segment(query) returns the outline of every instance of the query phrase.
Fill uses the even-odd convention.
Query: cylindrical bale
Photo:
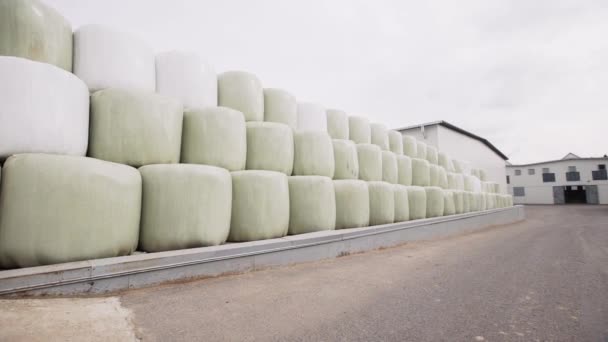
[[[444,211],[443,215],[445,216],[452,215],[456,214],[456,209],[455,204],[454,193],[450,190],[443,190],[444,200]]]
[[[464,175],[464,189],[465,191],[474,192],[476,187],[475,184],[475,177],[471,175]]]
[[[293,175],[315,175],[333,178],[335,169],[335,165],[332,140],[326,132],[317,130],[313,130],[303,131],[299,130],[294,133],[294,152]]]
[[[403,154],[411,158],[416,158],[418,157],[417,150],[417,139],[411,136],[404,135],[402,136],[403,146]]]
[[[480,203],[480,210],[483,211],[487,210],[487,193],[483,192],[479,194],[481,194]]]
[[[416,154],[417,158],[426,160],[427,156],[427,144],[423,142],[418,140],[416,144],[417,151]]]
[[[288,180],[289,186],[290,216],[288,233],[291,235],[335,229],[336,219],[336,201],[333,181],[330,178],[321,176],[291,176]]]
[[[426,218],[427,205],[427,201],[426,192],[424,187],[414,186],[407,186],[408,196],[409,210],[410,220],[422,219]]]
[[[474,211],[480,211],[482,210],[482,206],[481,203],[483,199],[482,194],[481,192],[475,192],[473,193],[474,201],[474,208],[473,206]]]
[[[431,164],[437,165],[438,163],[438,152],[436,147],[429,145],[427,145],[427,149],[426,154],[427,152],[426,158],[429,162]]]
[[[294,162],[294,134],[292,129],[285,124],[270,122],[246,122],[247,140],[247,148],[246,170],[260,170],[275,171],[283,173],[289,176],[292,174]]]
[[[336,229],[355,228],[368,226],[370,218],[370,206],[369,191],[367,182],[359,180],[333,180],[334,185],[336,205]]]
[[[388,130],[389,146],[390,151],[394,153],[399,156],[403,155],[403,139],[401,133],[397,131],[393,130]]]
[[[371,135],[371,143],[380,147],[384,151],[389,151],[389,140],[386,126],[382,124],[378,123],[370,123]]]
[[[2,0],[0,4],[0,56],[14,56],[51,64],[70,72],[72,71],[73,42],[71,24],[54,9],[37,0]]]
[[[393,189],[394,193],[394,210],[395,208],[394,221],[397,222],[401,222],[410,220],[409,207],[409,199],[408,195],[407,186],[399,184],[395,184]]]
[[[216,245],[224,243],[228,236],[230,228],[232,197],[232,180],[229,172],[222,168],[211,166],[187,164],[156,164],[144,166],[139,169],[142,177],[143,184],[141,222],[139,246],[141,250],[148,252],[156,252]]]
[[[500,185],[498,183],[494,182],[492,182],[493,192],[494,193],[498,194],[499,192],[500,194]]]
[[[469,193],[471,193],[467,191],[463,191],[463,213],[467,213],[471,212],[471,203]]]
[[[439,174],[438,176],[439,170],[439,166],[432,164],[429,163],[429,176],[430,174],[429,180],[430,186],[439,186]]]
[[[236,171],[245,169],[247,153],[247,131],[243,114],[235,110],[225,107],[205,107],[184,111],[183,126],[181,152],[181,163],[203,164],[221,167],[231,171]]]
[[[448,179],[446,170],[442,167],[438,166],[438,170],[437,174],[438,180],[438,186],[442,188],[443,189],[448,189],[449,187]]]
[[[264,98],[264,121],[285,124],[293,129],[297,129],[297,104],[295,96],[285,90],[273,88],[263,88]]]
[[[359,175],[359,164],[356,144],[350,140],[333,139],[333,145],[335,165],[334,179],[358,179]]]
[[[507,205],[508,207],[512,207],[514,205],[513,202],[513,196],[511,195],[506,195],[508,196],[507,199]]]
[[[481,181],[487,181],[487,173],[484,169],[480,169],[479,172],[479,177]]]
[[[298,130],[309,130],[327,132],[327,118],[326,109],[322,106],[318,104],[314,103],[304,102],[299,102],[297,105],[297,114],[298,122],[297,126]]]
[[[398,178],[398,183],[405,186],[412,186],[412,162],[410,157],[403,155],[397,155]]]
[[[370,226],[394,223],[395,211],[394,191],[393,189],[394,185],[386,182],[378,181],[368,182],[370,206]]]
[[[464,209],[464,191],[460,190],[451,190],[453,193],[454,197],[455,209],[455,213],[457,214],[461,214],[465,212]]]
[[[471,176],[475,177],[479,179],[479,170],[477,168],[473,168],[469,171],[471,172]]]
[[[156,79],[155,57],[153,49],[144,42],[128,33],[116,31],[107,27],[96,25],[85,25],[77,29],[74,33],[74,51],[73,68],[74,74],[86,83],[91,93],[108,88],[118,88],[143,91],[154,92],[156,88]]]
[[[394,184],[398,184],[398,168],[396,155],[390,151],[382,151],[382,180],[389,183]]]
[[[455,171],[454,172],[461,174],[463,174],[464,169],[463,162],[459,160],[453,159],[452,161],[454,168]]]
[[[4,164],[0,204],[0,268],[28,267],[92,259],[129,255],[136,249],[139,233],[142,187],[140,173],[131,167],[90,158],[63,155],[19,154],[8,158]]]
[[[382,181],[382,150],[377,145],[369,144],[356,144],[359,166],[359,179],[367,181]]]
[[[447,172],[449,168],[449,165],[451,161],[448,155],[444,152],[438,151],[437,155],[438,159],[438,165],[442,167],[443,167]]]
[[[343,111],[334,109],[329,109],[326,111],[327,121],[327,130],[332,139],[336,139],[349,140],[349,123],[347,114]]]
[[[348,116],[349,128],[349,139],[353,141],[358,144],[371,144],[371,130],[370,123],[368,119],[364,117],[354,116]]]
[[[31,61],[26,59],[13,57],[0,57],[0,161],[13,154],[35,152],[84,156],[87,150],[89,131],[89,93],[85,84],[71,73],[49,64]]]
[[[218,76],[218,105],[228,107],[239,111],[243,113],[246,121],[264,121],[264,91],[260,80],[254,75],[250,73],[242,71],[229,71],[223,73]]]
[[[412,166],[412,184],[416,186],[430,186],[430,165],[427,160],[416,158],[411,158]]]
[[[207,63],[195,52],[177,51],[169,51],[156,55],[156,91],[161,94],[178,99],[182,102],[184,108],[189,109],[209,107],[216,107],[218,98],[217,81],[217,75],[211,66]]]
[[[467,192],[467,194],[469,197],[470,206],[470,210],[471,212],[475,212],[479,210],[478,207],[477,198],[476,193],[472,192]]]
[[[487,193],[486,192],[485,201],[486,210],[490,210],[495,208],[493,206],[492,204],[492,200],[491,195],[493,194]]]
[[[443,191],[440,187],[430,186],[429,187],[425,187],[427,203],[426,208],[426,217],[429,218],[442,216],[444,212],[444,198]]]
[[[481,182],[482,192],[488,193],[492,192],[490,190],[489,182],[485,181],[483,181]]]
[[[90,133],[88,155],[95,158],[129,165],[137,167],[149,164],[179,163],[180,158],[183,115],[182,105],[178,100],[154,93],[111,88],[96,92],[91,97]]]
[[[238,242],[243,241],[251,241],[282,237],[287,235],[290,216],[290,210],[288,178],[284,173],[272,171],[251,171],[236,171],[231,173],[232,179],[232,205],[231,226],[228,241]]]
[[[450,172],[447,174],[448,180],[448,185],[449,189],[455,190],[459,190],[464,191],[464,175],[458,173]]]

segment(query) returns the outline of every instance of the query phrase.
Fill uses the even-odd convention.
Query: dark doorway
[[[585,191],[584,186],[566,186],[564,189],[565,204],[570,204],[576,203],[580,204],[586,204],[587,202],[586,189]]]

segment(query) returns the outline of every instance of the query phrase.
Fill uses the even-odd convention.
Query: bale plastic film
[[[238,242],[243,241],[253,241],[281,237],[286,235],[288,231],[290,211],[288,177],[283,173],[271,171],[236,171],[231,173],[232,179],[232,207],[231,226],[228,241]]]
[[[426,158],[429,162],[431,164],[437,165],[438,163],[438,152],[436,147],[429,145],[427,145],[426,150]]]
[[[382,150],[387,151],[389,150],[389,140],[386,126],[382,124],[378,123],[370,123],[371,137],[371,143],[380,147]]]
[[[89,96],[87,86],[73,74],[52,65],[14,57],[0,57],[0,160],[17,153],[36,152],[84,156],[87,150],[89,130]]]
[[[456,160],[454,160],[456,159],[452,160],[454,167],[456,173],[460,173],[466,175],[470,175],[471,172],[470,163],[464,161]]]
[[[481,169],[479,171],[479,177],[481,181],[487,181],[487,174],[485,170]]]
[[[443,215],[445,216],[452,215],[456,214],[456,210],[455,203],[454,194],[452,191],[448,190],[444,190],[443,192],[444,198],[444,211]]]
[[[128,33],[116,31],[107,27],[96,25],[85,25],[77,29],[74,33],[74,49],[73,70],[76,75],[86,83],[91,93],[107,88],[119,88],[153,92],[156,88],[155,79],[155,58],[153,50],[144,42]]]
[[[90,158],[63,155],[21,154],[10,157],[4,164],[2,186],[0,197],[0,268],[27,267],[125,255],[131,254],[137,247],[139,232],[141,201],[141,178],[137,170],[131,167]]]
[[[226,107],[204,107],[204,108],[188,110],[184,113],[181,152],[181,163],[203,164],[221,167],[231,171],[245,170],[247,151],[247,132],[244,117],[242,113]]]
[[[407,187],[399,184],[395,184],[393,189],[394,193],[394,210],[395,208],[394,221],[397,222],[401,222],[410,220],[409,209],[409,201]]]
[[[430,186],[429,187],[425,187],[427,203],[426,208],[426,217],[429,218],[442,216],[444,212],[444,198],[443,191],[440,187]]]
[[[288,233],[291,235],[335,229],[336,219],[336,202],[333,182],[330,178],[321,176],[291,176],[288,180],[289,187],[290,217]]]
[[[474,192],[473,195],[474,200],[473,211],[480,211],[482,207],[481,202],[483,200],[482,193],[480,192]]]
[[[354,116],[348,116],[349,128],[349,139],[353,141],[358,144],[371,144],[371,130],[370,123],[368,119],[364,117]]]
[[[472,175],[464,175],[464,189],[465,191],[478,192],[482,192],[482,185],[480,180],[476,177]]]
[[[412,162],[410,157],[403,155],[398,155],[397,157],[398,179],[398,183],[405,186],[412,186]]]
[[[448,189],[449,187],[448,179],[446,170],[442,167],[439,166],[437,171],[438,181],[438,186],[442,188],[443,189]]]
[[[51,64],[70,72],[72,71],[72,57],[73,53],[72,30],[70,23],[55,10],[36,0],[2,0],[0,4],[0,55],[20,57]]]
[[[466,192],[466,193],[469,198],[469,211],[472,212],[478,211],[478,207],[476,193],[472,192]]]
[[[359,179],[367,181],[382,181],[382,153],[381,149],[377,145],[369,144],[356,144],[359,166]]]
[[[492,202],[492,194],[490,193],[486,193],[485,202],[486,209],[489,210],[494,209],[494,206]]]
[[[400,132],[393,130],[388,130],[387,132],[389,140],[389,150],[399,156],[404,154],[403,153],[403,140],[402,135]]]
[[[454,190],[459,190],[463,191],[464,189],[464,175],[457,173],[453,172],[449,172],[447,173],[448,183],[448,188]]]
[[[295,96],[285,90],[272,88],[266,88],[263,90],[264,96],[264,121],[286,124],[293,129],[297,129],[297,104]]]
[[[343,111],[334,109],[329,109],[326,111],[327,121],[327,129],[330,136],[334,139],[338,139],[349,140],[349,125],[348,118],[347,114]]]
[[[483,193],[480,193],[481,197],[479,206],[481,207],[478,209],[482,211],[487,210],[487,202],[486,197],[487,199],[487,195],[484,191]]]
[[[439,170],[439,166],[432,164],[429,163],[429,176],[430,174],[429,180],[430,186],[439,186],[438,182],[439,180],[439,174],[438,176]]]
[[[416,145],[417,150],[416,154],[417,158],[426,160],[427,156],[427,144],[423,142],[417,140]]]
[[[127,90],[111,88],[96,92],[91,97],[90,133],[88,153],[91,157],[138,167],[149,164],[178,163],[180,159],[183,115],[182,105],[178,100],[154,93],[132,90]]]
[[[294,133],[294,152],[293,175],[302,175],[300,176],[313,175],[324,176],[333,178],[335,169],[335,165],[332,140],[326,132],[317,130],[313,130],[303,131],[299,130]]]
[[[359,165],[356,144],[350,140],[333,139],[333,145],[335,166],[334,179],[358,179],[359,175]]]
[[[246,122],[247,138],[246,151],[247,149],[246,170],[264,170],[281,172],[289,176],[292,172],[294,163],[294,141],[293,130],[285,124],[270,122]]]
[[[398,184],[398,173],[397,156],[393,152],[387,151],[382,151],[382,180],[389,183],[394,184]]]
[[[422,219],[426,218],[427,204],[427,199],[426,192],[424,187],[414,186],[407,186],[408,195],[409,211],[410,216],[410,220]]]
[[[369,194],[370,216],[370,226],[394,223],[395,212],[394,191],[394,185],[380,181],[373,181],[368,182]]]
[[[237,110],[243,113],[246,121],[264,121],[264,92],[260,80],[254,75],[250,73],[242,71],[229,71],[223,73],[218,76],[218,105],[228,107]]]
[[[460,214],[464,213],[464,191],[460,190],[451,190],[453,194],[454,197],[455,211],[456,214]]]
[[[140,249],[147,252],[156,252],[216,245],[224,243],[228,236],[230,228],[232,197],[232,180],[229,172],[222,168],[212,166],[185,164],[157,164],[144,166],[139,169],[142,177],[143,186],[140,237],[139,242]]]
[[[411,158],[416,158],[418,157],[417,148],[417,139],[411,136],[404,135],[402,136],[403,146],[403,154]]]
[[[437,155],[438,159],[438,165],[442,167],[447,171],[449,170],[451,161],[448,155],[444,152],[438,151]]]
[[[299,102],[297,105],[297,126],[298,130],[307,130],[320,131],[327,132],[327,120],[326,109],[322,106],[318,104],[314,103],[304,102]]]
[[[479,169],[473,168],[471,170],[471,176],[473,176],[479,179],[480,178],[479,173]]]
[[[416,186],[430,186],[430,165],[427,160],[416,158],[411,158],[412,166],[412,184]]]
[[[211,66],[207,63],[195,52],[177,51],[171,51],[158,54],[155,59],[156,73],[156,91],[161,94],[179,99],[186,109],[193,108],[216,107],[218,98],[217,81],[217,75]]]
[[[333,180],[334,185],[336,205],[336,229],[355,228],[368,226],[370,217],[370,205],[368,185],[367,182],[359,180]]]
[[[472,211],[471,206],[471,196],[468,194],[471,194],[471,192],[465,191],[463,191],[463,211],[464,213],[468,213]]]

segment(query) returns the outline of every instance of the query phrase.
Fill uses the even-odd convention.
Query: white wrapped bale
[[[139,245],[142,250],[148,252],[156,252],[216,245],[224,243],[228,236],[230,228],[232,197],[232,180],[229,172],[222,168],[212,166],[183,164],[158,164],[144,166],[139,169],[143,184],[141,222]]]
[[[333,180],[334,185],[336,205],[336,223],[335,228],[340,229],[364,227],[369,225],[370,215],[370,206],[369,191],[367,182],[359,180]]]
[[[453,192],[455,208],[455,213],[457,214],[461,214],[465,212],[464,209],[464,191],[460,190],[450,190]]]
[[[412,184],[416,186],[430,186],[430,165],[427,160],[416,158],[411,158],[412,166]]]
[[[336,139],[349,140],[349,124],[348,117],[344,111],[333,109],[329,109],[326,111],[327,121],[327,130],[332,139]]]
[[[385,182],[377,181],[368,182],[370,206],[370,226],[394,223],[395,211],[394,185]]]
[[[426,218],[427,206],[427,199],[426,192],[424,187],[414,186],[407,186],[408,196],[409,210],[410,220],[422,219]]]
[[[481,169],[479,171],[479,177],[481,181],[487,181],[487,174],[485,170]]]
[[[303,131],[299,130],[294,133],[294,152],[293,175],[302,175],[300,176],[313,175],[324,176],[333,178],[335,169],[335,165],[332,140],[326,132],[317,130]]]
[[[275,171],[283,173],[289,176],[292,174],[294,162],[294,138],[292,129],[285,124],[270,122],[246,122],[247,139],[246,150],[247,150],[246,165],[246,170],[260,170]]]
[[[494,182],[492,182],[493,192],[494,193],[498,194],[499,192],[500,194],[500,185],[498,183]]]
[[[91,157],[138,167],[143,165],[152,164],[179,163],[180,158],[183,115],[182,104],[177,100],[153,93],[110,88],[96,92],[91,97],[90,133],[88,153]]]
[[[464,187],[465,191],[476,192],[482,192],[482,185],[480,180],[476,177],[472,175],[464,175]]]
[[[444,198],[443,191],[440,187],[428,186],[430,187],[425,187],[427,203],[426,208],[426,218],[438,217],[442,216],[444,212]]]
[[[485,204],[486,210],[489,210],[494,209],[492,203],[491,194],[489,193],[485,193],[486,197],[485,195],[484,201],[485,199]]]
[[[397,131],[391,130],[388,131],[389,145],[389,150],[399,156],[403,155],[403,139],[401,133]]]
[[[74,33],[74,53],[73,66],[74,74],[86,83],[91,93],[108,88],[119,88],[143,91],[154,92],[156,88],[155,75],[155,60],[154,51],[144,42],[128,33],[116,31],[107,27],[96,25],[86,25],[77,29]]]
[[[481,196],[479,200],[480,200],[479,209],[480,211],[484,211],[487,210],[487,202],[486,197],[487,199],[487,194],[484,192],[480,193]]]
[[[382,151],[382,180],[389,183],[394,184],[398,184],[398,168],[396,155],[392,152],[388,151]]]
[[[439,166],[432,164],[429,163],[429,175],[430,175],[429,179],[430,181],[429,182],[430,186],[439,186],[439,182],[438,184],[439,178],[439,174],[438,176],[439,170]]]
[[[467,191],[463,191],[463,211],[464,213],[468,213],[472,211],[472,206],[470,193],[471,195],[472,193]]]
[[[403,154],[411,158],[418,158],[417,147],[417,139],[411,136],[404,135],[402,136],[403,146]]]
[[[84,156],[87,150],[89,130],[89,96],[87,87],[82,81],[72,74],[55,66],[14,57],[0,57],[0,161],[13,154],[35,152]]]
[[[405,185],[395,184],[393,189],[394,193],[394,210],[395,208],[394,221],[397,222],[402,222],[410,220],[409,209],[409,200],[407,188]]]
[[[291,235],[335,229],[336,219],[336,201],[333,181],[330,178],[321,176],[291,176],[288,180],[289,188],[290,216],[288,233]]]
[[[334,179],[358,179],[359,175],[359,165],[356,144],[350,140],[333,139],[333,145],[335,165]]]
[[[239,111],[243,113],[246,121],[264,121],[264,91],[260,80],[254,75],[250,73],[241,71],[229,71],[223,73],[218,76],[218,105],[228,107]]]
[[[371,144],[371,130],[369,121],[367,118],[355,116],[348,116],[349,128],[349,139],[353,141],[358,144]]]
[[[452,172],[447,173],[448,181],[448,188],[454,190],[459,190],[464,191],[465,188],[464,183],[464,175]]]
[[[448,189],[449,187],[448,179],[446,170],[442,167],[438,167],[438,186],[442,188],[443,189]]]
[[[451,160],[448,155],[444,152],[438,151],[437,155],[438,159],[438,165],[442,167],[447,171],[449,170],[451,162]]]
[[[295,96],[285,90],[273,88],[263,88],[264,100],[264,121],[285,124],[295,130],[297,127],[297,104]]]
[[[141,201],[141,178],[136,169],[127,166],[84,157],[37,154],[19,154],[11,157],[4,163],[0,205],[0,268],[28,267],[100,258],[112,257],[131,254],[137,247],[139,232]]]
[[[231,226],[228,241],[238,242],[243,241],[253,241],[281,237],[287,235],[290,216],[290,211],[288,177],[283,173],[271,171],[236,171],[231,173],[232,179],[232,205]]]
[[[371,143],[380,147],[384,151],[389,150],[389,142],[387,130],[386,126],[382,124],[378,123],[370,123],[371,135]]]
[[[429,145],[427,145],[426,150],[426,159],[428,160],[430,164],[437,165],[438,163],[438,152],[436,147]]]
[[[480,192],[474,192],[472,195],[474,199],[474,202],[473,211],[481,211],[482,209],[481,201],[483,200],[482,193]]]
[[[421,141],[417,141],[416,144],[416,150],[417,148],[416,156],[417,158],[426,160],[427,156],[427,144]]]
[[[507,195],[507,205],[508,207],[512,207],[514,205],[513,202],[513,196],[511,195]]]
[[[471,171],[471,176],[476,177],[478,179],[480,179],[480,176],[479,169],[475,168],[472,168]]]
[[[187,110],[184,114],[181,153],[181,163],[203,164],[221,167],[231,171],[243,170],[246,164],[247,148],[247,131],[243,114],[235,110],[225,107],[203,107],[205,108]]]
[[[463,162],[459,160],[453,159],[452,161],[454,168],[455,171],[454,172],[461,174],[465,173],[464,172],[464,166]]]
[[[322,106],[318,104],[314,103],[304,102],[299,102],[297,105],[297,115],[298,121],[297,126],[298,130],[309,130],[327,132],[327,118],[326,109]]]
[[[448,190],[444,190],[443,192],[444,198],[444,211],[443,215],[445,216],[452,215],[456,214],[456,208],[455,203],[454,194],[452,191]]]
[[[70,23],[56,11],[37,0],[2,0],[0,4],[0,56],[14,56],[51,64],[70,72],[72,71],[72,57],[73,53],[72,30]]]
[[[410,157],[403,155],[397,155],[398,178],[398,183],[405,186],[412,186],[412,162]]]
[[[369,144],[356,144],[359,166],[359,179],[367,181],[382,181],[382,153],[381,149],[377,145]]]

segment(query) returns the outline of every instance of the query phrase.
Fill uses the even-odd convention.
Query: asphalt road
[[[131,310],[137,335],[147,341],[458,341],[608,341],[608,206],[540,206],[527,208],[527,221],[517,224],[493,228],[472,234],[343,257],[337,259],[238,275],[131,291],[121,294],[121,305]]]

